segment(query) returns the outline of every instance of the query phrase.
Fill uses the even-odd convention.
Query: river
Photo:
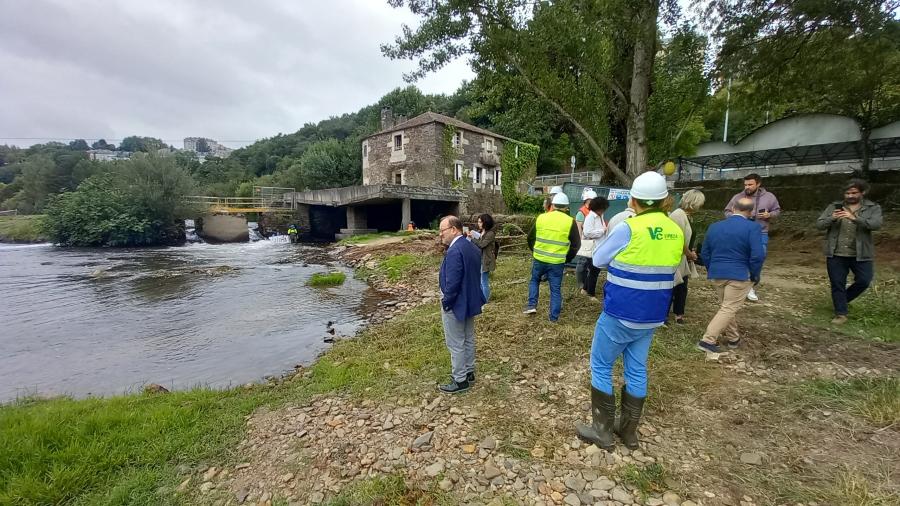
[[[337,335],[352,335],[364,322],[362,314],[378,297],[364,282],[354,279],[350,270],[332,263],[320,246],[279,244],[261,241],[236,244],[193,244],[182,247],[127,249],[67,249],[46,245],[0,245],[0,403],[30,395],[110,395],[137,391],[148,382],[179,389],[196,386],[223,387],[238,385],[292,369],[298,363],[309,364],[326,346],[326,321],[333,321]],[[343,286],[323,289],[305,286],[312,273],[339,270],[348,274]]]

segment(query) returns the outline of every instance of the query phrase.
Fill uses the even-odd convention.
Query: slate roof
[[[477,133],[484,135],[509,141],[514,140],[490,131],[441,114],[435,113],[429,111],[390,128],[379,131],[364,138],[368,138],[382,134],[420,126],[432,123],[439,123],[455,127],[464,130]]]

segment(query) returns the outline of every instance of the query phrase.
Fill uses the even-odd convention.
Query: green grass
[[[23,216],[0,216],[0,242],[44,242],[47,240],[41,229],[43,217],[43,215],[27,215]]]
[[[666,484],[666,473],[664,467],[658,463],[653,463],[644,466],[640,466],[633,464],[628,464],[619,471],[619,475],[625,483],[630,485],[639,490],[644,497],[652,493],[661,493],[669,488]]]
[[[421,490],[409,488],[405,483],[402,477],[397,475],[390,475],[385,477],[372,478],[356,483],[342,491],[339,495],[325,504],[329,506],[367,506],[375,504],[386,506],[436,505],[449,505],[457,503],[439,491],[431,490]]]
[[[345,274],[341,272],[333,272],[329,273],[314,273],[308,281],[307,283],[309,286],[320,287],[325,287],[338,286],[343,284],[346,278]]]
[[[392,237],[399,237],[412,236],[416,232],[400,231],[394,232],[384,232],[358,235],[343,239],[337,243],[341,245],[356,245],[363,244],[370,241],[383,238]]]
[[[799,398],[811,404],[826,409],[845,411],[865,419],[877,427],[885,427],[900,424],[900,377],[877,377],[841,381],[837,380],[817,380],[805,383],[800,387]]]
[[[885,342],[895,343],[900,342],[900,326],[897,322],[900,311],[900,278],[895,273],[888,271],[879,271],[878,276],[884,279],[878,279],[857,299],[849,304],[849,318],[846,324],[839,326],[831,326],[832,329],[844,334]],[[833,316],[833,307],[830,297],[822,296],[815,301],[815,308],[811,322],[819,326],[827,326]]]
[[[426,257],[409,254],[400,254],[387,257],[380,261],[376,270],[385,276],[389,281],[396,282],[434,263],[430,257]]]

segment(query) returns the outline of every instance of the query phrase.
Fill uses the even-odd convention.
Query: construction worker
[[[674,275],[683,253],[684,236],[682,230],[662,209],[669,194],[665,178],[656,172],[647,172],[634,179],[630,194],[629,207],[635,210],[636,215],[625,220],[622,225],[610,231],[608,237],[594,252],[593,262],[596,267],[607,267],[607,279],[604,289],[604,308],[596,324],[591,351],[591,383],[592,425],[576,424],[579,437],[604,449],[613,450],[615,431],[629,449],[639,448],[637,429],[647,392],[647,360],[654,330],[665,322],[674,285]],[[622,390],[620,423],[615,428],[616,402],[612,380],[613,366],[619,355],[623,356],[625,383]]]
[[[291,243],[296,243],[298,239],[298,236],[299,232],[296,226],[296,225],[291,224],[293,225],[290,225],[287,231],[288,236]]]
[[[546,273],[550,289],[550,309],[549,318],[551,322],[557,322],[562,306],[561,288],[565,262],[571,262],[580,247],[580,235],[574,220],[568,213],[569,200],[565,193],[556,193],[551,202],[554,210],[539,215],[528,237],[528,245],[533,251],[533,265],[527,306],[523,312],[528,315],[535,314],[539,295],[539,286],[542,278]]]

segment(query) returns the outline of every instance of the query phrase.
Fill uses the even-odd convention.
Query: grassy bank
[[[43,242],[47,240],[41,229],[43,215],[24,215],[22,216],[0,216],[0,242],[34,243]]]
[[[736,361],[710,361],[693,347],[715,308],[715,295],[710,284],[692,280],[687,324],[659,329],[651,349],[649,396],[645,422],[657,430],[659,462],[607,471],[647,494],[670,488],[701,498],[704,490],[752,495],[758,505],[817,500],[821,504],[887,504],[891,485],[877,474],[884,450],[878,441],[847,443],[847,428],[889,436],[896,433],[898,397],[896,380],[883,377],[848,379],[816,377],[822,365],[839,364],[848,370],[880,366],[888,374],[896,370],[897,344],[844,335],[809,323],[809,313],[790,313],[791,304],[810,305],[822,292],[795,288],[763,292],[769,307],[758,303],[742,314],[749,336]],[[198,496],[193,485],[184,494],[172,492],[185,478],[199,476],[206,465],[229,466],[246,459],[234,450],[245,433],[246,416],[261,408],[306,405],[315,395],[339,393],[349,400],[374,400],[377,406],[407,399],[414,405],[434,394],[434,383],[447,379],[449,363],[436,302],[416,308],[384,324],[368,327],[357,339],[340,341],[307,371],[281,384],[221,391],[201,390],[158,395],[143,394],[105,399],[24,401],[0,408],[0,503],[143,504],[188,504],[212,502],[212,496]],[[477,322],[479,384],[467,394],[453,398],[463,413],[479,413],[468,428],[476,439],[493,434],[501,440],[498,450],[508,457],[550,465],[566,459],[553,451],[570,443],[575,420],[588,420],[588,356],[599,304],[577,294],[572,276],[565,277],[563,316],[558,324],[549,323],[546,284],[535,317],[521,315],[529,276],[529,257],[502,254],[492,280],[492,299]],[[331,498],[333,504],[458,504],[452,493],[412,488],[397,475],[363,479]],[[385,253],[369,272],[400,283],[436,283],[437,256]],[[748,469],[738,458],[743,451],[765,453],[768,466]],[[823,460],[807,465],[802,459],[808,454]],[[893,324],[892,316],[890,320],[872,322],[880,328]],[[765,326],[766,339],[756,332],[760,323]]]

